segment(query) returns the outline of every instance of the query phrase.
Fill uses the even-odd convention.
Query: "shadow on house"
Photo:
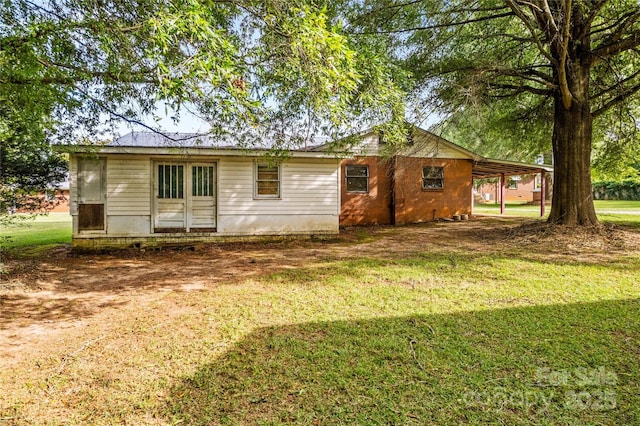
[[[640,305],[637,299],[581,304],[537,306],[486,311],[349,321],[324,322],[262,328],[246,336],[225,354],[186,377],[172,389],[163,416],[187,424],[446,424],[637,424],[640,419],[637,378],[640,373]]]

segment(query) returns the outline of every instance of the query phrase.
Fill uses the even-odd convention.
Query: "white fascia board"
[[[157,155],[206,156],[210,157],[214,156],[235,157],[261,157],[268,153],[268,150],[260,151],[241,150],[206,148],[152,147],[117,147],[105,146],[101,147],[81,146],[64,146],[63,148],[68,151],[77,154],[81,153],[108,154]],[[333,159],[337,158],[335,155],[322,152],[323,151],[290,151],[286,154],[291,158],[304,158]]]

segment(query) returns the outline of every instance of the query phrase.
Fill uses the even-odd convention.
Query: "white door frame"
[[[217,207],[218,181],[217,170],[217,161],[200,161],[196,162],[182,161],[173,159],[169,160],[158,159],[153,161],[153,192],[152,196],[153,200],[152,229],[153,233],[171,233],[174,228],[176,233],[191,232],[198,232],[198,228],[203,229],[199,232],[216,232],[218,210]],[[159,176],[159,168],[161,166],[182,166],[182,198],[159,198],[160,185]],[[194,167],[205,167],[212,168],[212,191],[211,197],[208,201],[202,197],[193,195],[193,173]],[[177,200],[173,203],[177,208],[176,212],[181,209],[182,213],[181,226],[165,226],[158,217],[158,207],[163,204],[170,206],[172,203],[163,200]],[[199,226],[194,221],[194,201],[196,210],[209,210],[212,214],[210,223],[205,223],[206,226]],[[174,195],[171,191],[169,189],[170,195]],[[206,172],[210,173],[211,169]]]

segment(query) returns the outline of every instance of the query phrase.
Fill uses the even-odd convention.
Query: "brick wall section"
[[[378,157],[361,157],[343,161],[342,167],[340,226],[387,224],[401,224],[431,221],[440,218],[449,218],[456,214],[471,214],[471,203],[472,161],[465,159],[434,159],[397,156],[390,159]],[[369,194],[346,192],[346,177],[345,168],[347,164],[369,165]],[[444,167],[444,190],[422,190],[422,170],[424,166]],[[395,204],[393,210],[390,206],[392,202],[392,185],[395,185]],[[391,178],[391,171],[395,170],[394,183]]]
[[[465,159],[434,159],[397,156],[395,164],[395,221],[396,225],[430,221],[441,218],[449,218],[456,214],[471,214],[472,161]],[[443,167],[444,177],[444,188],[440,190],[422,190],[422,170],[424,166]]]
[[[355,159],[344,160],[341,165],[341,207],[340,226],[391,224],[391,219],[390,205],[391,201],[391,189],[390,168],[392,160],[379,157],[359,157]],[[369,165],[369,190],[368,194],[346,192],[346,175],[345,166],[350,164]]]

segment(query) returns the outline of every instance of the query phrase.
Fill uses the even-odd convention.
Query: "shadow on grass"
[[[638,424],[640,420],[639,380],[640,374],[640,301],[636,299],[582,304],[543,306],[451,314],[312,323],[262,328],[246,336],[220,358],[202,366],[175,386],[160,414],[164,419],[192,424],[543,424]]]
[[[603,263],[600,259],[582,262],[571,259],[532,258],[531,254],[514,254],[498,256],[494,253],[451,253],[411,251],[398,258],[396,253],[380,253],[378,257],[333,258],[315,259],[313,253],[286,264],[280,263],[298,248],[280,250],[281,258],[254,261],[250,254],[237,252],[237,256],[211,256],[206,252],[200,254],[170,253],[174,264],[182,264],[179,270],[167,267],[158,259],[128,260],[112,256],[95,256],[88,258],[89,262],[65,270],[52,268],[39,272],[38,278],[47,282],[55,296],[47,296],[45,301],[29,292],[18,292],[1,295],[0,328],[10,329],[28,326],[34,321],[53,321],[88,318],[105,308],[123,306],[131,302],[127,299],[114,302],[112,297],[134,295],[141,291],[153,292],[162,289],[171,289],[176,292],[185,291],[184,286],[192,282],[206,282],[208,286],[240,285],[246,277],[263,282],[269,286],[295,286],[315,288],[327,285],[345,288],[352,286],[383,286],[390,289],[395,297],[413,297],[407,290],[413,290],[446,299],[453,303],[459,298],[483,292],[477,302],[486,304],[518,298],[518,289],[526,298],[549,293],[546,297],[554,297],[552,292],[563,286],[573,288],[575,281],[575,291],[591,292],[590,285],[600,286],[605,289],[617,286],[617,280],[634,280],[640,268],[640,257],[619,257]],[[610,275],[614,272],[618,274],[615,281]],[[487,291],[492,291],[493,299],[487,296]],[[505,294],[512,289],[514,294]]]

